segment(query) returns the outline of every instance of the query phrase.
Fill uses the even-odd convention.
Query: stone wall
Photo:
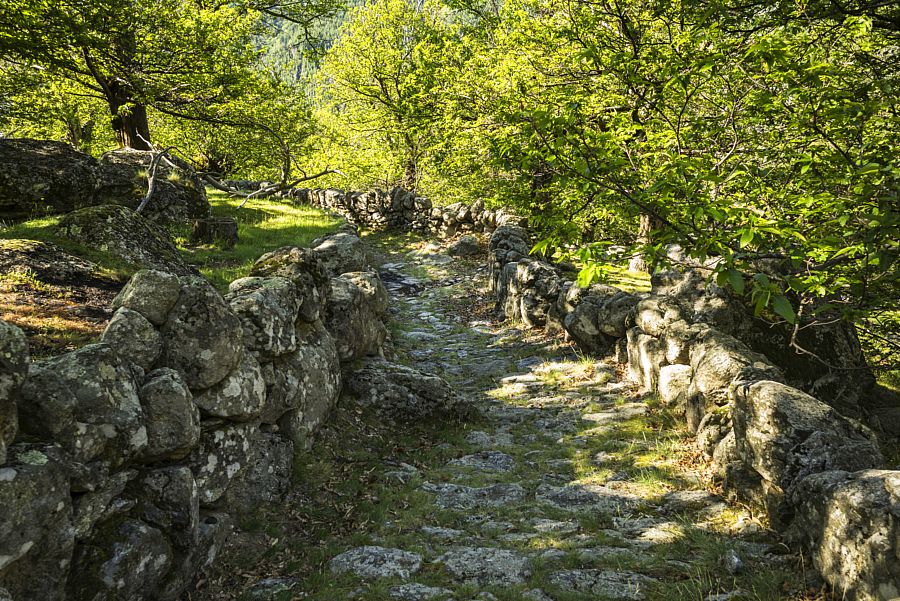
[[[236,517],[278,500],[289,490],[293,450],[313,445],[312,435],[328,416],[342,390],[342,365],[368,355],[383,355],[388,334],[381,317],[387,308],[387,294],[376,273],[369,271],[366,248],[350,226],[305,248],[283,248],[259,258],[248,277],[233,281],[224,297],[200,276],[149,270],[137,272],[115,300],[116,311],[100,342],[43,361],[29,361],[25,335],[12,325],[0,324],[0,599],[33,600],[175,599],[194,582],[225,541]]]
[[[510,319],[564,333],[590,354],[614,353],[637,385],[682,413],[703,452],[712,460],[727,491],[766,510],[771,525],[783,533],[787,541],[807,551],[821,574],[844,599],[889,601],[900,598],[900,472],[880,469],[884,463],[874,431],[858,420],[866,419],[888,438],[899,435],[895,421],[883,417],[894,415],[898,407],[874,399],[871,375],[866,369],[852,328],[837,323],[823,328],[805,341],[814,352],[841,371],[786,351],[787,333],[759,323],[734,299],[707,281],[700,270],[656,274],[651,294],[631,294],[606,285],[577,288],[555,265],[521,256],[528,245],[526,230],[502,226],[492,234],[490,248],[498,305]]]

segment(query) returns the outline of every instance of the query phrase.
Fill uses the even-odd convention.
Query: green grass
[[[126,279],[141,267],[109,254],[74,242],[67,238],[56,235],[56,228],[62,216],[57,215],[38,218],[11,224],[0,224],[0,239],[8,240],[12,239],[33,240],[55,244],[72,254],[95,263],[100,267],[100,276],[106,276],[115,279]]]
[[[193,265],[219,289],[225,289],[230,281],[247,275],[253,263],[260,255],[283,246],[305,246],[316,238],[335,230],[340,224],[340,220],[314,208],[294,205],[287,201],[272,199],[251,199],[244,208],[237,208],[243,199],[229,197],[223,193],[209,190],[208,194],[213,216],[232,216],[238,221],[239,241],[235,248],[226,250],[213,246],[189,246],[190,225],[176,226],[173,232],[176,244],[187,262]],[[48,216],[0,227],[0,239],[28,239],[53,243],[78,256],[97,263],[103,271],[120,279],[129,277],[141,267],[127,262],[114,256],[73,242],[55,234],[61,216]]]
[[[230,281],[247,275],[254,262],[260,255],[284,246],[305,246],[315,239],[335,230],[341,224],[340,220],[312,207],[295,205],[283,200],[273,199],[251,199],[242,209],[238,206],[244,199],[230,197],[218,191],[207,191],[213,215],[233,217],[238,221],[239,243],[232,249],[226,250],[212,246],[191,247],[187,245],[190,232],[186,226],[175,230],[176,242],[188,262],[198,267],[202,274],[218,288],[225,289]]]

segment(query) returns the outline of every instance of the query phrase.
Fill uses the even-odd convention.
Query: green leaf
[[[755,232],[749,228],[744,228],[741,233],[739,244],[740,248],[743,248],[750,244],[754,238]]]
[[[727,280],[737,294],[741,295],[744,293],[745,287],[743,276],[740,272],[734,269],[729,269],[727,272]]]
[[[772,307],[775,313],[779,315],[789,323],[794,324],[796,323],[797,317],[795,312],[789,300],[784,295],[778,295],[772,301]]]

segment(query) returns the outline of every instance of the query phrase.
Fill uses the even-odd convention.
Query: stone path
[[[378,485],[381,507],[361,530],[333,539],[316,578],[296,581],[279,596],[257,596],[253,599],[388,600],[524,600],[545,601],[672,599],[723,601],[730,599],[807,599],[795,591],[805,588],[792,560],[747,511],[723,502],[708,485],[703,463],[672,415],[621,380],[615,364],[578,357],[569,345],[486,317],[483,310],[490,302],[484,289],[487,275],[477,260],[451,260],[439,247],[418,244],[390,254],[380,270],[392,295],[393,335],[399,361],[442,376],[476,403],[484,417],[462,428],[447,427],[434,451],[386,468]]]

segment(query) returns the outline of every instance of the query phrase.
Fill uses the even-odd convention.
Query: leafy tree
[[[415,190],[419,178],[420,164],[427,155],[432,142],[431,127],[439,114],[438,71],[451,28],[441,17],[440,5],[429,0],[418,6],[405,0],[378,0],[352,11],[339,39],[324,60],[320,76],[319,94],[341,136],[382,146],[401,169],[400,184]]]

